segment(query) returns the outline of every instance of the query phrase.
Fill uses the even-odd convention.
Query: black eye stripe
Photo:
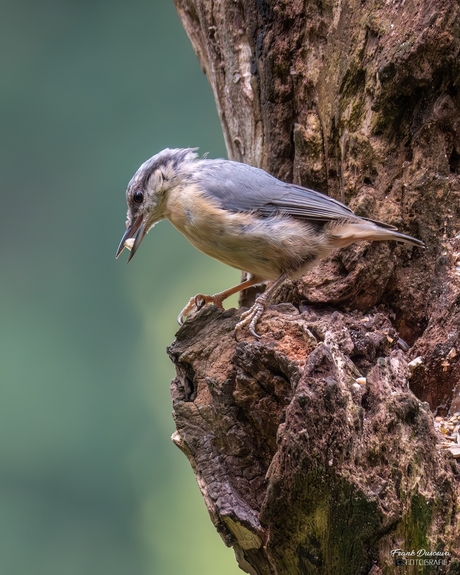
[[[142,191],[138,190],[136,191],[135,191],[133,195],[133,199],[134,203],[140,204],[142,203],[144,199],[144,195]]]

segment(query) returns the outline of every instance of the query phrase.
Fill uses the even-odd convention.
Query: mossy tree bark
[[[312,2],[295,0],[175,0],[178,12],[214,92],[230,158],[262,167],[282,179],[313,187],[349,204],[360,215],[388,222],[426,242],[426,250],[388,243],[358,244],[339,251],[295,284],[285,285],[259,323],[260,342],[244,333],[237,342],[232,331],[241,312],[204,309],[180,330],[169,352],[178,372],[171,388],[177,429],[174,439],[190,460],[212,519],[227,544],[234,547],[240,568],[252,574],[394,573],[393,549],[438,552],[432,559],[446,559],[438,572],[460,573],[459,473],[457,464],[448,452],[438,450],[432,410],[441,415],[460,411],[460,209],[460,8],[455,0],[404,0],[400,2],[337,0]],[[407,567],[406,573],[423,573],[431,568],[420,564]]]

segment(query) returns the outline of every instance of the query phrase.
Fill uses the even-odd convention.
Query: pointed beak
[[[117,259],[126,246],[130,250],[130,254],[127,261],[128,262],[131,260],[137,250],[143,239],[145,235],[145,223],[143,222],[143,218],[144,217],[140,216],[135,219],[131,226],[127,228],[121,240],[116,253],[116,257]],[[134,237],[134,242],[131,248],[126,245],[126,241]]]

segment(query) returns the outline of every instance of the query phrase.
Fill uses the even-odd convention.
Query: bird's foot
[[[260,318],[263,314],[266,308],[267,300],[266,293],[259,295],[252,307],[243,313],[240,320],[235,327],[235,336],[239,330],[247,326],[248,326],[248,331],[259,340],[261,336],[256,332],[256,326]]]
[[[219,309],[224,309],[222,302],[223,300],[221,294],[209,295],[202,294],[200,293],[191,298],[186,306],[182,310],[176,319],[181,327],[189,315],[194,314],[198,311],[205,305],[210,303],[216,305]]]

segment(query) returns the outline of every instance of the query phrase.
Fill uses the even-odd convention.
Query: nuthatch
[[[193,309],[212,303],[223,309],[222,302],[231,295],[257,284],[267,283],[267,288],[250,309],[243,313],[236,329],[247,326],[254,336],[259,337],[255,329],[271,295],[286,278],[298,279],[335,248],[345,247],[356,241],[375,241],[396,240],[424,248],[423,243],[417,239],[400,233],[392,226],[357,216],[346,206],[334,199],[313,190],[280,181],[263,170],[241,163],[220,159],[200,159],[194,149],[165,149],[142,164],[128,185],[126,195],[128,207],[126,229],[117,251],[117,258],[126,246],[131,251],[128,261],[133,257],[147,232],[160,220],[167,219],[200,251],[224,263],[249,274],[248,279],[236,286],[211,296],[199,294],[192,298],[179,315],[178,320],[180,325]]]

